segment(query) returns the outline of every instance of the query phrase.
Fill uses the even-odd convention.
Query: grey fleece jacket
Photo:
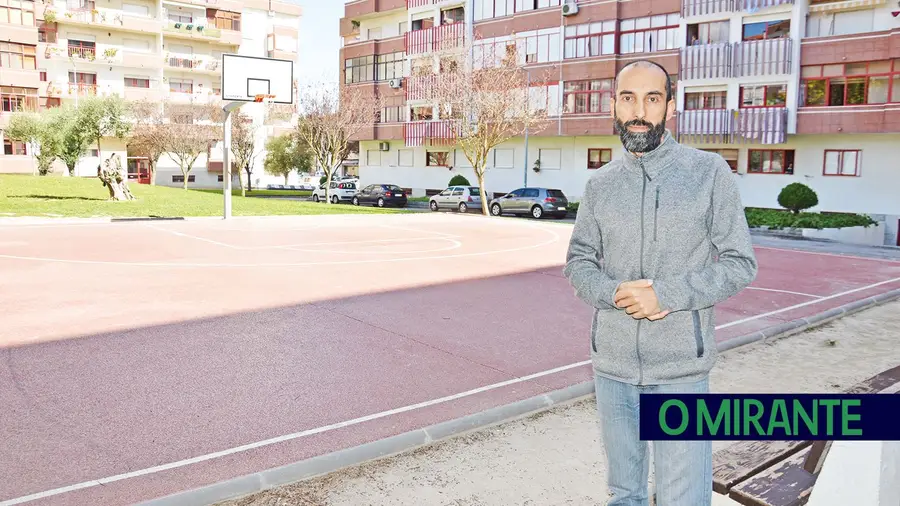
[[[664,142],[656,149],[638,158],[629,152],[598,170],[587,182],[570,242],[564,273],[579,298],[594,308],[591,330],[591,356],[595,374],[637,385],[663,384],[695,381],[705,378],[714,365],[717,355],[714,333],[714,305],[740,292],[754,280],[758,269],[740,195],[729,166],[719,155],[683,146],[666,131]],[[636,320],[614,304],[614,295],[621,282],[650,278],[662,309],[673,311],[662,320]]]

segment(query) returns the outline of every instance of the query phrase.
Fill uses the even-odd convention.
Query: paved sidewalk
[[[551,410],[437,443],[403,454],[222,504],[230,506],[272,506],[279,505],[318,506],[370,505],[413,506],[522,506],[593,505],[603,504],[606,497],[603,452],[596,422],[593,396]],[[900,302],[894,302],[831,322],[823,327],[774,342],[749,345],[723,354],[711,377],[714,392],[835,392],[900,363]],[[736,504],[719,495],[714,505]],[[714,442],[714,451],[734,443]]]

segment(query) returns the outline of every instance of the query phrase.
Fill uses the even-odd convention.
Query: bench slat
[[[725,495],[736,484],[780,461],[785,459],[810,446],[811,441],[742,441],[734,444],[715,453],[713,459],[713,491]],[[900,382],[900,366],[896,366],[849,387],[843,393],[854,394],[876,393]]]
[[[789,458],[772,466],[755,476],[733,487],[728,496],[745,506],[801,506],[807,503],[818,475],[812,474],[803,469],[804,462],[810,450],[809,446]]]

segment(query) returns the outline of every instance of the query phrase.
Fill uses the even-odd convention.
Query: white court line
[[[744,323],[777,314],[836,298],[891,283],[900,282],[900,277],[868,285],[854,289],[827,296],[821,297],[815,300],[809,301],[769,312],[738,320],[721,325],[716,329],[726,328]]]
[[[220,246],[232,249],[243,249],[243,248],[229,244],[193,235],[166,229],[162,228],[152,225],[146,225],[146,227],[159,231],[171,234],[177,236],[196,240],[209,243]]]
[[[803,296],[816,299],[823,298],[823,296],[816,295],[799,292],[785,290],[755,287],[750,286],[745,289],[751,290],[771,292],[782,293]]]
[[[371,264],[416,261],[427,261],[460,258],[474,257],[517,252],[540,248],[560,241],[561,237],[554,231],[548,228],[538,227],[531,227],[551,235],[549,240],[530,245],[504,249],[445,255],[440,255],[394,258],[368,259],[337,261],[303,262],[291,263],[188,263],[102,261],[96,260],[61,259],[57,258],[24,256],[0,254],[0,258],[41,262],[62,263],[81,265],[97,265],[135,267],[192,268],[268,268],[346,265]],[[521,226],[531,226],[526,223]]]
[[[811,255],[815,255],[849,259],[871,261],[889,263],[900,264],[900,260],[886,259],[882,258],[866,257],[855,255],[848,255],[804,250],[766,246],[754,245],[754,249],[758,249],[778,251]]]
[[[283,249],[301,252],[360,255],[362,253],[369,255],[374,254],[391,254],[395,255],[408,254],[437,253],[461,248],[463,244],[457,240],[439,237],[429,237],[428,240],[449,242],[449,245],[436,248],[405,251],[382,251],[369,249],[364,251],[340,250],[310,249],[298,247],[283,247]],[[398,244],[403,244],[403,239],[392,241]]]
[[[467,397],[506,386],[528,381],[560,372],[591,364],[591,360],[587,360],[485,386],[463,392],[349,420],[240,446],[179,461],[121,474],[37,493],[1,502],[0,506],[10,506],[66,493],[77,490],[99,486],[114,482],[182,467],[242,452],[354,425]],[[900,277],[885,281],[784,308],[782,310],[761,314],[738,321],[716,326],[716,330],[758,319],[780,312],[791,310],[889,283],[900,281]]]

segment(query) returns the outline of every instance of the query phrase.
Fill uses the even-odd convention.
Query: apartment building
[[[0,82],[2,97],[0,129],[7,125],[12,112],[35,111],[94,95],[118,95],[130,100],[164,101],[180,104],[209,104],[221,99],[221,56],[227,53],[297,60],[297,43],[301,9],[295,4],[274,0],[58,0],[42,2],[30,0],[0,0],[0,51]],[[102,139],[102,153],[92,146],[76,168],[76,176],[95,176],[98,163],[116,152],[126,161],[134,182],[145,183],[147,160],[128,155],[124,140]],[[189,176],[189,186],[203,187],[220,186],[222,178],[221,143],[199,158]],[[28,146],[3,138],[4,150],[0,157],[0,172],[33,172]],[[241,108],[259,124],[257,143],[289,128],[290,115],[278,110],[269,125],[262,125],[264,106],[249,103]],[[157,168],[157,184],[182,186],[184,177],[176,164],[164,154]],[[254,176],[265,182],[260,156]]]
[[[517,45],[522,66],[557,77],[547,83],[552,127],[539,134],[515,139],[495,149],[485,185],[490,193],[504,193],[526,184],[558,188],[577,201],[590,174],[621,154],[621,143],[614,133],[610,105],[613,78],[618,70],[634,59],[653,59],[668,69],[676,85],[678,114],[667,126],[684,143],[719,153],[731,164],[747,206],[778,208],[777,193],[792,181],[804,182],[819,193],[819,210],[871,213],[887,221],[886,242],[896,245],[900,205],[897,190],[900,174],[900,29],[897,0],[633,0],[359,0],[347,2],[340,29],[344,44],[340,57],[344,83],[388,100],[376,124],[362,134],[360,146],[360,176],[363,183],[383,182],[401,185],[422,196],[441,190],[455,173],[475,178],[464,156],[453,147],[453,129],[428,96],[428,83],[437,78],[435,54],[474,40],[475,52],[494,51],[506,45]]]

